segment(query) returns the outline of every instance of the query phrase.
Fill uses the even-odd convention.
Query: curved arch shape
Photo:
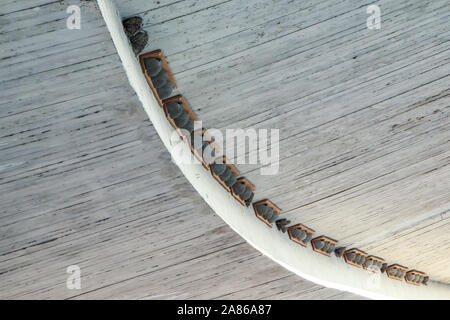
[[[287,235],[279,232],[274,228],[270,229],[263,223],[256,218],[252,207],[245,207],[238,203],[212,176],[196,159],[197,164],[177,164],[187,179],[208,204],[228,225],[251,245],[259,251],[287,269],[306,279],[323,286],[353,293],[366,297],[376,299],[450,299],[450,285],[431,281],[427,286],[418,286],[410,285],[402,281],[395,281],[381,274],[375,285],[372,281],[373,274],[365,270],[353,267],[345,263],[343,258],[327,257],[290,241]],[[186,152],[191,152],[187,145],[178,145],[178,141],[171,141],[173,129],[167,120],[163,111],[149,87],[123,30],[120,16],[111,0],[98,0],[99,6],[131,85],[136,92],[143,106],[162,141],[169,152],[177,159],[178,154],[173,152],[175,147],[186,148]]]

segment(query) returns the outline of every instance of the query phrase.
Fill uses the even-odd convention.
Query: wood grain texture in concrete
[[[318,286],[293,275],[252,248],[229,228],[209,209],[171,161],[130,86],[102,18],[95,3],[83,1],[3,1],[0,7],[0,137],[0,299],[119,299],[262,298],[285,299],[353,299],[357,296]],[[66,29],[67,5],[78,4],[81,9],[81,30]],[[81,290],[68,290],[66,267],[77,264],[81,269]]]
[[[426,272],[437,281],[450,282],[450,220],[450,125],[449,2],[445,1],[379,1],[382,25],[380,30],[368,30],[366,9],[373,1],[262,1],[172,2],[159,6],[147,1],[132,0],[117,3],[123,16],[142,15],[151,40],[146,49],[163,48],[182,92],[206,127],[220,128],[280,128],[280,172],[273,177],[260,175],[260,165],[239,165],[239,169],[257,186],[256,200],[268,197],[283,209],[285,217],[294,222],[304,223],[321,233],[338,239],[343,246],[355,246],[377,256]]]
[[[449,1],[380,1],[382,24],[381,30],[367,30],[365,9],[373,1],[347,0],[341,1],[191,0],[165,1],[125,0],[116,2],[122,16],[142,15],[150,40],[146,50],[163,49],[181,91],[207,128],[280,128],[280,172],[274,176],[261,176],[260,165],[237,165],[256,186],[255,200],[270,198],[293,223],[301,222],[340,241],[341,245],[354,246],[393,262],[426,272],[436,281],[450,282],[450,178]],[[291,274],[249,246],[212,213],[174,165],[146,117],[127,79],[96,4],[85,1],[5,0],[0,5],[0,298],[122,298],[145,299],[197,298],[350,299],[359,297],[313,284]],[[82,272],[82,291],[66,289],[66,266],[78,264]],[[82,16],[81,30],[66,29],[67,5],[80,4]]]

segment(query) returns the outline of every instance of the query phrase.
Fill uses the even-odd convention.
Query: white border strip
[[[385,275],[378,276],[377,284],[372,284],[374,274],[345,263],[343,258],[327,257],[290,241],[287,235],[270,228],[255,217],[252,207],[245,207],[238,203],[199,163],[195,164],[180,164],[179,168],[188,180],[213,210],[236,232],[255,248],[262,253],[289,270],[306,279],[323,286],[353,293],[366,297],[376,299],[450,299],[450,285],[430,281],[428,286],[417,286],[390,279]],[[173,130],[148,85],[123,29],[120,16],[111,0],[98,0],[99,6],[131,85],[136,92],[143,106],[167,150],[172,153],[174,146],[170,139]],[[183,148],[190,149],[185,144]]]

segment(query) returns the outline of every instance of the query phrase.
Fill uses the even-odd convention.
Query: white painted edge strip
[[[430,281],[428,286],[415,286],[402,281],[393,280],[384,275],[377,275],[365,270],[346,264],[343,258],[338,258],[333,255],[328,257],[315,252],[309,247],[305,248],[289,240],[288,236],[278,231],[274,228],[270,228],[256,217],[251,206],[247,208],[238,203],[199,163],[195,164],[180,164],[179,168],[188,180],[208,204],[228,225],[251,245],[259,251],[287,269],[303,278],[323,286],[353,293],[365,297],[376,299],[450,299],[450,285],[437,282]],[[131,86],[135,91],[150,119],[166,148],[176,159],[177,155],[173,150],[175,145],[182,141],[171,142],[171,137],[173,130],[149,87],[143,74],[138,60],[132,51],[131,47],[122,27],[121,18],[112,0],[98,0],[100,9],[125,70]],[[190,149],[185,144],[183,148]]]

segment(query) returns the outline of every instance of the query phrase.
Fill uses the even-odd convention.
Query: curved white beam
[[[289,270],[306,279],[326,287],[347,291],[366,297],[378,299],[450,299],[450,285],[430,281],[428,286],[415,286],[402,281],[390,279],[384,274],[379,276],[377,281],[370,272],[355,267],[345,263],[343,258],[328,257],[312,251],[310,247],[305,248],[291,241],[286,234],[279,232],[275,228],[271,228],[255,217],[252,207],[247,208],[238,203],[212,176],[210,172],[205,170],[197,160],[197,164],[180,164],[179,168],[188,180],[213,210],[236,232],[250,244],[262,253]],[[152,93],[141,70],[138,60],[134,55],[128,40],[123,30],[120,16],[111,0],[98,0],[99,6],[131,85],[136,92],[144,108],[166,148],[176,159],[177,155],[172,152],[175,145],[171,140],[173,130]],[[185,150],[190,153],[188,146],[184,145]]]

